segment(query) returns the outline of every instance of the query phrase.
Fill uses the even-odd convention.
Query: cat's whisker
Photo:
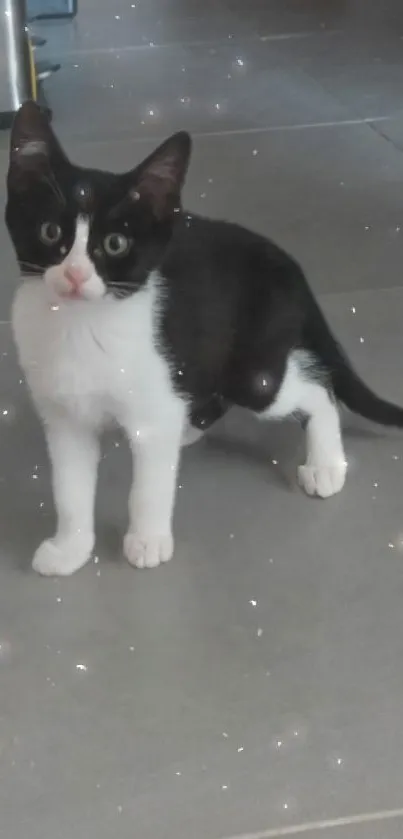
[[[21,261],[20,262],[20,267],[35,270],[39,272],[44,272],[45,268],[41,266],[38,264],[23,260]]]
[[[134,291],[133,285],[124,283],[114,283],[110,285],[113,290],[132,292]]]
[[[50,174],[43,175],[43,180],[49,185],[58,201],[64,206],[66,205],[66,199],[52,171]]]
[[[43,276],[45,269],[40,266],[28,263],[20,263],[19,265],[21,274],[26,275],[41,277]]]
[[[43,266],[38,263],[35,263],[29,260],[25,259],[20,259],[21,263],[28,265],[34,265],[34,266],[42,268]]]
[[[55,194],[59,199],[62,205],[65,206],[66,204],[66,199],[56,178],[52,171],[48,180],[48,181],[52,188]]]
[[[115,291],[114,290],[113,295],[116,299],[126,299],[128,295],[128,293],[126,292],[119,291]]]

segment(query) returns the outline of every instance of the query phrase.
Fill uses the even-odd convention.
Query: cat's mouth
[[[82,291],[77,289],[71,289],[73,290],[68,290],[59,292],[60,297],[64,299],[79,300],[85,300],[86,298]]]
[[[102,299],[105,295],[106,289],[104,285],[97,276],[93,276],[82,282],[66,282],[65,277],[53,276],[48,274],[45,278],[45,282],[52,296],[56,296],[64,302],[68,303],[71,301],[80,301],[89,302]]]

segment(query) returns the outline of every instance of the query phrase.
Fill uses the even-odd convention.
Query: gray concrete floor
[[[176,519],[177,554],[170,566],[147,574],[133,571],[120,557],[129,478],[126,446],[119,437],[106,440],[99,492],[99,542],[95,561],[71,579],[54,581],[37,578],[28,567],[35,546],[53,527],[49,471],[40,427],[31,409],[15,361],[7,319],[17,270],[2,226],[0,454],[0,836],[9,839],[138,839],[212,839],[247,834],[260,839],[290,835],[281,828],[291,825],[307,839],[396,839],[403,835],[403,441],[400,433],[376,429],[348,416],[345,422],[350,474],[344,493],[327,502],[314,502],[297,491],[294,478],[303,440],[293,423],[263,428],[244,415],[233,414],[205,441],[184,455]],[[66,145],[81,163],[119,168],[132,165],[161,137],[183,126],[195,133],[195,152],[187,189],[189,208],[243,222],[274,237],[302,261],[330,319],[361,372],[384,395],[403,402],[403,14],[399,0],[379,3],[307,0],[146,0],[83,0],[76,24],[41,26],[49,39],[48,54],[62,60],[63,70],[47,83],[47,94]],[[0,169],[4,182],[7,136],[0,136]]]

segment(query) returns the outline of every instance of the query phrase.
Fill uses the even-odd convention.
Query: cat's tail
[[[315,350],[321,361],[330,374],[332,386],[336,397],[340,402],[344,403],[349,410],[375,423],[382,425],[403,428],[403,408],[380,398],[369,388],[356,372],[343,349],[334,337],[321,312],[318,309],[315,313],[314,338]]]
[[[403,408],[379,397],[367,386],[354,370],[347,359],[341,355],[338,365],[332,371],[333,386],[336,397],[342,402],[353,412],[375,423],[387,426],[403,428]]]

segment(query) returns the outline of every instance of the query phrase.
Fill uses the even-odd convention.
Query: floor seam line
[[[323,820],[291,826],[287,826],[244,834],[236,834],[225,839],[281,839],[281,837],[298,836],[305,833],[326,830],[332,830],[357,825],[367,824],[379,822],[390,821],[403,817],[403,808],[381,811],[370,813],[365,813],[333,819]]]
[[[337,29],[333,30],[317,29],[304,32],[278,33],[259,35],[255,34],[242,36],[242,35],[232,37],[211,39],[202,39],[191,41],[184,41],[170,42],[158,44],[151,41],[145,44],[132,45],[128,44],[120,47],[95,47],[87,49],[79,49],[67,51],[62,53],[62,58],[89,55],[111,55],[115,53],[143,52],[148,50],[167,49],[190,48],[208,46],[212,47],[226,44],[241,45],[247,43],[266,43],[308,39],[313,37],[322,35],[333,36],[342,34],[343,30]]]
[[[213,131],[190,131],[192,137],[197,139],[232,136],[251,136],[268,133],[277,133],[284,132],[288,133],[306,130],[325,129],[361,126],[393,121],[394,115],[381,115],[362,118],[317,122],[311,123],[283,124],[272,126],[260,126],[236,129],[225,129]],[[101,140],[95,138],[87,140],[82,136],[76,135],[71,135],[67,138],[70,145],[83,146],[95,146],[114,145],[128,142],[132,145],[140,143],[156,143],[161,142],[161,135],[148,135],[134,138],[129,134],[122,137],[118,137]],[[8,150],[0,148],[0,153],[8,154]]]
[[[387,115],[381,115],[373,117],[361,117],[338,120],[321,121],[305,123],[286,124],[282,124],[271,126],[257,126],[248,128],[230,129],[224,129],[220,131],[208,131],[192,132],[192,137],[207,137],[224,136],[251,135],[265,133],[286,132],[327,128],[374,124],[393,120],[393,116]]]

